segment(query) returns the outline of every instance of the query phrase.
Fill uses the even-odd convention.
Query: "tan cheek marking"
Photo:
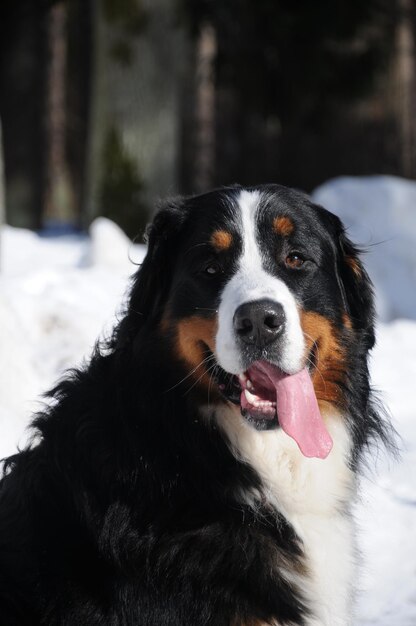
[[[345,261],[346,263],[357,277],[358,278],[362,278],[362,271],[361,266],[359,260],[352,256],[345,255]]]
[[[311,350],[313,345],[316,344],[316,368],[312,374],[312,378],[318,402],[329,402],[337,404],[343,403],[342,393],[338,383],[342,383],[346,377],[345,364],[345,352],[340,344],[337,330],[330,321],[318,313],[300,311],[302,330],[303,328],[308,354]]]
[[[176,347],[179,357],[192,367],[192,369],[198,366],[206,356],[201,342],[207,345],[212,352],[214,352],[215,344],[215,338],[217,330],[217,319],[208,319],[197,316],[193,316],[180,320],[176,325]],[[206,369],[204,366],[197,369],[194,374],[194,377],[207,385],[210,383],[210,376],[206,371],[210,365],[208,362]]]
[[[219,251],[223,251],[228,249],[231,247],[233,240],[231,233],[221,230],[217,230],[212,234],[211,239],[211,244]]]
[[[294,229],[294,225],[292,221],[286,216],[281,216],[273,219],[273,228],[276,233],[282,236],[286,237],[292,234]]]

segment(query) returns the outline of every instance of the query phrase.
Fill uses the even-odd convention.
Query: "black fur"
[[[214,226],[233,223],[233,201],[237,187],[167,204],[157,215],[148,233],[149,251],[133,282],[127,309],[108,344],[98,346],[86,368],[71,372],[50,394],[50,407],[36,417],[33,426],[38,442],[7,460],[0,490],[0,623],[9,626],[49,625],[174,626],[238,626],[258,622],[302,625],[309,611],[302,590],[285,580],[280,566],[300,572],[304,566],[302,547],[291,525],[263,499],[261,480],[252,467],[236,459],[213,421],[203,421],[198,411],[203,390],[179,382],[190,374],[184,362],[176,354],[171,333],[160,330],[166,310],[174,320],[200,309],[208,319],[216,309],[221,286],[201,285],[188,275],[203,251],[198,238]],[[302,297],[310,310],[318,310],[339,325],[338,310],[345,298],[355,329],[354,339],[344,336],[348,351],[347,377],[343,391],[355,443],[352,463],[356,468],[361,451],[372,436],[382,434],[384,429],[370,398],[366,352],[374,344],[372,290],[363,268],[359,280],[344,261],[345,254],[357,257],[338,220],[297,193],[274,185],[264,189],[270,203],[296,207],[296,213],[304,223],[305,238],[313,225],[317,234],[311,244],[320,256],[331,258],[334,267],[327,275],[304,281]],[[255,511],[238,496],[246,492],[259,494]],[[318,290],[320,294],[315,301],[307,290]]]

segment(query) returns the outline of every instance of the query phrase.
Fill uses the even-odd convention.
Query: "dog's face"
[[[346,238],[340,221],[324,209],[315,205],[303,194],[277,185],[250,189],[228,188],[188,199],[159,213],[150,232],[149,253],[142,270],[142,279],[137,286],[139,307],[148,302],[145,312],[157,325],[159,332],[170,338],[174,356],[185,366],[188,386],[199,388],[209,402],[233,404],[255,429],[269,430],[292,420],[295,411],[310,411],[318,419],[311,395],[315,395],[322,411],[329,404],[343,409],[345,404],[344,390],[348,384],[348,372],[359,349],[367,353],[373,342],[373,309],[370,283],[352,245]],[[292,424],[297,433],[302,426]]]

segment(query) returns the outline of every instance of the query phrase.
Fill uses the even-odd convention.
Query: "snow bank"
[[[129,260],[129,253],[131,246],[131,242],[122,230],[115,223],[108,219],[103,217],[99,217],[91,224],[90,231],[91,240],[90,253],[90,263],[95,266],[99,266],[116,269],[118,268],[124,271],[131,271],[131,263]]]
[[[339,216],[347,227],[353,241],[368,248],[369,252],[364,260],[376,287],[377,303],[378,312],[382,320],[387,321],[402,317],[416,319],[416,182],[406,180],[390,176],[374,176],[357,178],[347,177],[337,178],[326,183],[315,190],[312,195],[314,200]]]
[[[363,566],[362,571],[358,626],[416,626],[416,484],[415,480],[416,454],[416,410],[414,398],[414,382],[416,378],[416,322],[401,320],[388,325],[380,325],[377,335],[377,343],[371,362],[372,381],[376,389],[382,390],[382,398],[389,408],[393,417],[393,423],[400,436],[401,460],[397,462],[383,454],[372,456],[378,460],[373,471],[368,471],[361,487],[361,499],[356,509]]]
[[[146,247],[132,244],[113,222],[101,218],[91,225],[91,239],[76,237],[42,238],[31,232],[6,226],[2,233],[2,257],[0,282],[0,458],[14,452],[17,444],[25,441],[23,431],[32,411],[40,408],[40,403],[35,401],[41,392],[46,391],[65,370],[81,362],[90,352],[99,335],[107,333],[114,323],[115,316],[120,309],[130,276],[144,256]]]
[[[20,327],[17,317],[13,314],[13,310],[0,294],[0,341],[1,345],[0,358],[0,458],[15,451],[16,445],[20,439],[26,425],[29,416],[37,407],[36,398],[42,391],[42,382],[37,373],[36,362],[32,345],[27,343]]]

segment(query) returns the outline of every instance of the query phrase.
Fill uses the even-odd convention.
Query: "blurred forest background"
[[[2,134],[0,166],[7,223],[53,233],[84,230],[98,214],[112,218],[131,236],[140,235],[158,199],[167,195],[202,191],[210,187],[236,182],[247,184],[278,182],[309,190],[336,175],[395,174],[416,180],[416,0],[407,0],[177,0],[2,0],[0,7],[0,118]]]

